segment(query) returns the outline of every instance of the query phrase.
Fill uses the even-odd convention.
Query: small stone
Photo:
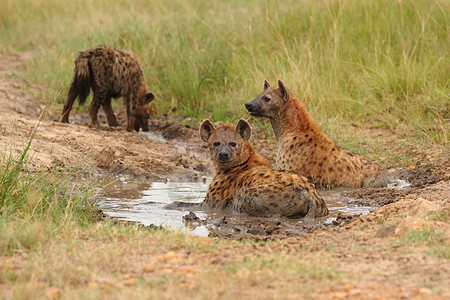
[[[195,273],[194,274],[198,272],[198,271],[195,267],[191,266],[183,266],[185,267],[180,267],[178,270],[178,272],[185,274],[191,273]]]
[[[250,275],[250,271],[244,268],[239,270],[238,271],[235,275],[235,277],[239,278],[240,279],[244,279],[249,277]]]
[[[49,289],[48,287],[45,294],[47,298],[56,299],[61,297],[61,293],[59,289],[57,288],[49,287]]]
[[[388,236],[393,235],[396,228],[394,225],[384,225],[377,231],[376,236],[377,237],[384,238]]]
[[[347,297],[347,293],[343,292],[337,292],[333,294],[331,298],[334,299],[345,299]]]
[[[167,261],[177,257],[177,254],[175,252],[171,251],[159,257],[159,260],[163,261]]]
[[[136,278],[132,278],[127,280],[123,283],[127,286],[131,286],[136,285],[138,281],[137,280]]]
[[[89,282],[87,286],[87,289],[90,290],[96,289],[98,286],[99,285],[95,282]]]
[[[191,287],[192,286],[187,283],[181,283],[181,286],[187,289],[190,289]]]
[[[410,213],[410,215],[414,215],[418,214],[423,215],[432,211],[436,211],[437,209],[437,205],[423,198],[419,197],[414,204],[414,205]]]
[[[205,172],[207,171],[207,167],[204,164],[200,163],[198,164],[194,167],[195,172],[196,171],[201,172]]]
[[[153,261],[152,263],[144,264],[143,267],[143,272],[152,272],[156,269],[156,265]]]
[[[428,288],[421,288],[417,291],[421,294],[424,295],[432,295],[432,291]]]
[[[400,236],[406,233],[423,228],[429,225],[429,222],[428,222],[421,218],[415,217],[408,217],[402,221],[397,227],[394,232],[395,232],[395,235]]]
[[[345,291],[348,293],[355,288],[355,285],[351,283],[346,283],[344,286]]]
[[[284,240],[286,243],[291,244],[296,244],[298,243],[298,239],[296,238],[290,237],[292,238],[288,238]]]

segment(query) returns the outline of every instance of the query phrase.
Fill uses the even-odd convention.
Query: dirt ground
[[[450,160],[445,151],[437,153],[431,149],[409,146],[408,150],[421,157],[415,165],[390,170],[391,177],[406,180],[412,184],[408,189],[356,189],[346,192],[347,196],[363,202],[377,203],[381,208],[365,216],[341,216],[329,226],[293,226],[277,221],[265,220],[229,224],[226,218],[213,221],[229,230],[213,232],[211,236],[245,240],[280,240],[284,243],[265,246],[258,244],[237,244],[234,249],[213,250],[205,253],[201,261],[190,260],[195,267],[204,264],[220,265],[233,259],[237,261],[250,253],[254,256],[263,255],[269,246],[271,252],[321,251],[331,258],[333,268],[354,275],[324,288],[312,289],[311,298],[334,299],[407,299],[414,298],[445,299],[450,297],[450,267],[448,252],[450,229],[448,215],[450,204]],[[5,75],[9,73],[20,72],[20,66],[31,54],[26,53],[19,55],[0,58],[0,151],[20,154],[37,125],[38,129],[30,147],[34,157],[29,168],[36,170],[44,167],[49,169],[61,167],[77,168],[81,175],[125,174],[144,180],[175,180],[196,181],[212,175],[212,168],[204,145],[198,137],[198,125],[188,126],[161,115],[151,121],[150,132],[152,138],[133,132],[127,132],[123,126],[116,129],[106,128],[99,130],[90,127],[87,114],[70,114],[71,124],[58,123],[59,115],[50,113],[38,100],[23,91],[19,84]],[[441,255],[428,254],[435,246],[424,241],[424,246],[413,247],[402,240],[409,232],[430,228],[444,238],[443,246],[447,254]],[[148,279],[149,273],[138,267],[146,258],[142,256],[132,256],[128,262],[130,277]],[[262,154],[273,160],[274,142],[254,142]],[[170,259],[158,261],[158,267],[150,276],[156,276],[170,267]],[[185,218],[191,223],[209,222],[191,215]],[[124,113],[118,115],[119,124],[125,124]],[[255,285],[247,291],[249,295],[261,288]],[[175,256],[182,257],[185,250],[178,249]],[[191,288],[195,289],[195,282],[191,281]],[[269,293],[265,297],[278,298]]]

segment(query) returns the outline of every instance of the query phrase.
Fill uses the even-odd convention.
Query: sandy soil
[[[281,240],[280,244],[236,244],[234,248],[213,248],[203,254],[193,253],[203,258],[199,260],[189,258],[191,268],[222,265],[234,261],[238,263],[249,256],[256,257],[271,253],[311,253],[328,257],[327,262],[334,269],[353,275],[322,288],[319,282],[313,280],[310,294],[311,298],[357,299],[422,298],[442,299],[450,297],[450,267],[448,252],[450,230],[448,216],[450,205],[450,161],[444,152],[427,152],[417,146],[412,151],[420,152],[423,158],[414,165],[391,170],[391,176],[409,181],[413,186],[407,190],[357,189],[347,192],[349,196],[364,201],[373,201],[381,205],[380,209],[366,216],[339,217],[331,226],[319,228],[292,228],[283,223],[267,220],[238,224],[226,224],[226,219],[218,221],[232,230],[217,232],[214,236],[236,239],[267,240]],[[198,180],[211,175],[212,170],[203,144],[198,137],[198,126],[191,127],[172,122],[162,115],[151,122],[151,132],[166,139],[166,141],[153,140],[141,134],[126,132],[124,128],[99,130],[91,128],[86,114],[71,115],[72,124],[60,124],[58,115],[47,113],[41,101],[25,93],[18,84],[4,75],[10,72],[20,72],[20,64],[30,56],[25,54],[0,58],[0,151],[20,154],[37,125],[38,131],[32,142],[31,150],[33,157],[30,168],[36,170],[42,168],[75,167],[84,175],[125,174],[146,180]],[[158,267],[151,271],[142,270],[142,265],[154,260],[155,255],[165,255],[163,251],[170,250],[148,241],[149,257],[142,255],[131,255],[125,265],[119,267],[123,274],[151,282],[164,274],[165,270],[172,268],[170,259],[156,260]],[[401,241],[410,231],[430,228],[445,240],[442,244],[447,254],[438,255],[428,252],[435,247],[425,242],[418,247]],[[268,289],[257,284],[248,286],[245,295],[261,295],[262,290],[266,291],[263,298],[279,298]],[[273,143],[256,142],[262,154],[272,157]],[[184,282],[192,291],[199,287],[193,277]],[[186,250],[176,249],[174,254],[177,258],[186,257]],[[191,215],[188,222],[205,222]],[[119,114],[119,123],[124,125],[124,114]],[[233,296],[232,291],[226,291],[224,296]]]

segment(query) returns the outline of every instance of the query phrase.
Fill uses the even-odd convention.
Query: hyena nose
[[[247,110],[251,110],[253,108],[253,104],[251,102],[247,102],[246,101],[245,106]]]
[[[226,152],[220,152],[219,155],[218,154],[220,160],[227,160],[229,158],[229,154]]]

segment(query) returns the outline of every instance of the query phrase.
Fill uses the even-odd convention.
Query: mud
[[[445,156],[433,161],[421,161],[412,166],[405,168],[400,168],[390,173],[390,179],[393,180],[397,179],[404,180],[410,184],[408,188],[400,189],[356,189],[343,193],[343,196],[354,198],[361,204],[372,205],[375,203],[380,206],[383,206],[397,201],[409,195],[419,194],[422,189],[426,187],[441,182],[450,180],[450,158]]]
[[[44,101],[24,92],[20,84],[4,75],[20,72],[22,63],[31,57],[30,52],[22,54],[0,58],[0,149],[4,152],[11,151],[13,155],[19,155],[36,127],[38,129],[31,145],[32,160],[28,166],[32,172],[43,168],[50,170],[56,168],[74,168],[81,176],[102,178],[107,175],[121,175],[136,179],[144,184],[160,181],[193,181],[204,182],[206,178],[211,176],[213,171],[205,146],[198,136],[198,125],[202,120],[186,119],[171,117],[166,114],[155,115],[150,122],[150,132],[144,133],[126,132],[125,127],[127,114],[119,109],[116,113],[120,126],[116,128],[104,127],[100,130],[91,127],[88,113],[72,113],[70,124],[58,123],[60,116],[59,109],[53,106],[49,110]],[[404,153],[412,153],[419,158],[415,165],[390,170],[390,178],[404,180],[410,183],[410,187],[403,189],[357,189],[342,191],[339,195],[361,205],[382,207],[406,198],[429,197],[442,191],[438,187],[450,180],[450,160],[446,152],[439,152],[420,149],[412,149],[410,144]],[[238,239],[276,239],[302,235],[324,227],[345,227],[361,219],[360,215],[338,215],[334,221],[326,224],[305,224],[301,222],[289,222],[282,220],[252,219],[238,219],[226,217],[210,217],[202,220],[193,213],[184,219],[191,225],[197,224],[210,227],[210,236]],[[252,140],[257,150],[273,162],[276,147],[276,143],[270,131],[254,128],[254,136]],[[106,119],[102,111],[99,115],[100,124],[106,125]],[[386,140],[395,141],[396,137],[387,135]],[[135,189],[138,197],[140,189]],[[250,120],[256,124],[261,121]]]
[[[129,291],[128,295],[136,295],[142,286],[160,287],[159,295],[172,295],[171,290],[186,289],[188,296],[200,291],[209,294],[213,288],[219,297],[236,296],[235,289],[260,298],[299,298],[305,288],[312,287],[311,299],[450,299],[448,249],[450,237],[449,213],[450,209],[450,173],[448,145],[414,144],[395,130],[342,126],[338,134],[370,142],[364,148],[379,142],[386,153],[396,154],[378,158],[384,165],[397,167],[389,170],[391,178],[407,180],[412,185],[404,189],[359,189],[340,191],[339,196],[361,204],[375,205],[379,208],[366,214],[337,214],[331,223],[306,224],[298,220],[240,219],[212,214],[208,216],[185,205],[184,217],[177,216],[179,222],[192,228],[210,228],[209,235],[233,241],[186,236],[187,243],[175,242],[157,234],[135,240],[134,235],[111,239],[83,232],[72,232],[69,237],[50,240],[42,245],[43,258],[49,256],[49,264],[27,251],[16,252],[12,256],[0,258],[2,290],[10,292],[13,299],[14,287],[24,291],[20,278],[28,280],[32,271],[33,287],[44,289],[53,281],[46,270],[61,270],[53,263],[67,263],[61,267],[69,282],[77,288],[89,290],[99,285],[98,293],[116,295],[121,291]],[[163,115],[154,116],[149,134],[128,133],[124,130],[125,114],[119,110],[119,128],[92,129],[86,113],[71,114],[71,124],[61,124],[57,122],[62,104],[55,107],[50,100],[36,98],[28,86],[27,91],[7,74],[20,72],[24,61],[32,57],[30,52],[0,57],[0,153],[19,156],[37,125],[38,131],[31,145],[32,158],[27,166],[31,172],[44,169],[75,168],[81,177],[102,179],[106,176],[124,177],[129,183],[127,191],[120,190],[113,185],[101,189],[98,197],[140,199],[153,182],[179,180],[202,182],[213,173],[204,146],[198,137],[196,125],[203,120],[182,120]],[[273,162],[276,144],[270,130],[256,130],[252,139],[258,151]],[[433,231],[439,239],[409,241],[405,231],[414,230],[419,233]],[[397,154],[413,158],[414,164],[409,166],[399,161]],[[165,226],[139,225],[142,230],[166,230]],[[234,240],[277,240],[269,243],[239,243]],[[248,269],[248,261],[261,261],[261,267]],[[125,223],[129,221],[112,218],[114,223]],[[301,267],[301,273],[292,273],[292,269]],[[101,257],[98,264],[88,263]],[[207,290],[199,289],[199,285],[207,285]],[[63,288],[63,297],[71,291]],[[175,208],[179,210],[182,204],[176,202]],[[281,262],[282,271],[276,271]],[[306,274],[293,277],[289,274]],[[82,252],[76,245],[82,245]]]
[[[258,241],[283,239],[285,238],[299,236],[305,233],[310,233],[318,228],[322,228],[325,226],[320,224],[307,225],[300,223],[291,223],[286,221],[282,221],[264,218],[244,218],[240,220],[235,218],[224,216],[217,218],[209,218],[203,221],[192,212],[182,218],[188,227],[205,226],[209,229],[209,237],[215,237],[242,240],[251,240]]]

